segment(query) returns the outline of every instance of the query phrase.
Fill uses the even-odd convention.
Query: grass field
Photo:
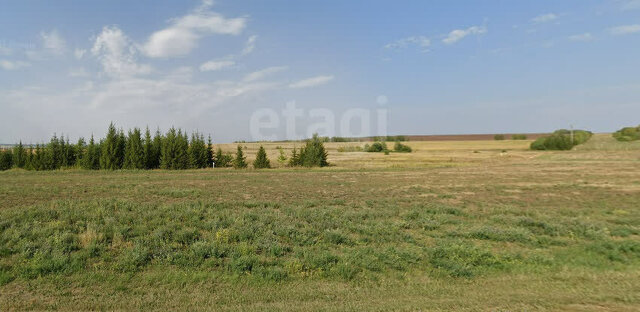
[[[619,143],[603,134],[570,152],[527,151],[530,141],[477,141],[407,142],[415,151],[409,154],[339,153],[337,147],[362,143],[327,143],[331,167],[319,169],[280,168],[265,170],[208,169],[188,171],[81,171],[30,172],[19,170],[0,172],[0,310],[43,309],[80,310],[96,309],[193,310],[393,310],[526,311],[549,310],[580,311],[637,311],[640,307],[640,145]],[[293,143],[265,143],[272,163],[277,165],[277,145],[291,150]],[[260,145],[247,142],[249,161]],[[222,148],[231,151],[237,146],[230,143]]]

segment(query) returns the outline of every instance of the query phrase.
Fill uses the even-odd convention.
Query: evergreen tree
[[[13,166],[19,168],[25,168],[28,158],[27,152],[24,147],[22,143],[22,141],[20,141],[18,145],[14,147],[12,152],[13,156]]]
[[[323,167],[328,166],[327,157],[328,155],[325,149],[322,141],[317,134],[314,134],[312,139],[307,141],[306,145],[301,153],[301,162],[303,166],[308,167],[316,167],[314,166]]]
[[[108,129],[107,135],[101,145],[100,165],[100,169],[113,170],[121,169],[124,151],[123,144],[121,143],[122,139],[121,135],[117,132],[115,127],[113,123],[111,123]]]
[[[292,154],[289,160],[289,166],[295,167],[296,166],[300,166],[302,165],[301,158],[300,154],[297,151],[296,147],[294,147],[292,151]]]
[[[9,150],[0,150],[0,170],[7,170],[13,167],[13,155],[11,151]]]
[[[82,167],[83,161],[84,156],[85,158],[87,147],[84,138],[80,137],[75,147],[75,158],[76,156],[75,162],[76,166],[81,167]]]
[[[220,146],[217,150],[214,160],[215,162],[215,166],[221,168],[226,167],[230,167],[232,164],[233,160],[233,156],[229,153],[224,154]]]
[[[55,170],[60,168],[62,161],[62,151],[59,140],[55,133],[51,139],[49,144],[43,147],[43,170]]]
[[[95,144],[94,136],[92,135],[88,144],[86,154],[81,163],[81,167],[88,170],[96,170],[100,169],[100,155],[101,149],[99,145]]]
[[[177,134],[175,128],[171,127],[165,136],[162,140],[161,158],[160,165],[161,169],[173,169],[175,161],[176,155],[176,148]]]
[[[208,137],[207,145],[206,162],[206,167],[211,167],[214,157],[212,141],[211,136],[210,134]]]
[[[150,159],[150,167],[151,169],[155,169],[160,168],[161,158],[161,154],[163,141],[163,137],[159,129],[158,128],[153,139],[152,150],[151,156]]]
[[[205,168],[208,166],[209,160],[207,159],[208,155],[208,148],[205,144],[204,138],[201,134],[195,133],[191,137],[191,142],[189,146],[188,151],[190,163],[191,168]]]
[[[263,146],[260,146],[260,147],[257,153],[256,158],[253,163],[254,168],[256,169],[271,168],[270,162],[268,158],[265,150]]]
[[[153,143],[150,131],[148,127],[148,125],[145,131],[145,133],[143,151],[143,156],[144,168],[147,169],[153,169],[154,167],[154,152]]]
[[[233,161],[233,167],[236,169],[240,169],[247,168],[246,158],[243,153],[242,148],[240,145],[238,145],[235,159]]]
[[[287,157],[286,156],[283,148],[281,147],[278,148],[279,152],[279,156],[278,159],[277,159],[281,166],[283,166],[285,165],[287,161]]]
[[[129,131],[125,146],[125,158],[123,167],[126,169],[143,169],[147,166],[145,166],[144,152],[140,128],[134,128],[133,131]]]
[[[178,134],[176,138],[176,156],[173,170],[174,169],[178,170],[182,169],[186,169],[190,168],[189,153],[189,142],[187,133],[179,129]]]

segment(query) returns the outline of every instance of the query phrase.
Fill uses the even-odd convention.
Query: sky
[[[36,143],[47,141],[54,132],[73,138],[104,135],[110,121],[125,129],[136,127],[167,130],[171,126],[212,135],[215,142],[263,139],[289,139],[305,137],[312,131],[325,135],[511,133],[545,132],[572,126],[597,132],[608,132],[640,123],[640,0],[603,0],[473,1],[443,0],[421,1],[309,0],[123,1],[0,1],[0,143]]]

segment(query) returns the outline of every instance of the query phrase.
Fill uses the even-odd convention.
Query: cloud
[[[31,66],[31,64],[26,62],[20,61],[19,61],[0,60],[0,68],[4,69],[5,70],[15,70]]]
[[[594,38],[591,33],[585,33],[581,34],[578,34],[570,36],[567,38],[571,41],[575,41],[584,42],[592,41]]]
[[[229,60],[224,60],[220,61],[209,61],[204,63],[199,67],[200,71],[204,72],[207,71],[215,71],[230,67],[236,64],[235,61]]]
[[[289,68],[286,66],[273,66],[275,67],[270,67],[257,71],[248,74],[244,77],[243,81],[248,82],[259,80],[276,73],[287,70]]]
[[[473,26],[466,29],[457,29],[450,32],[446,38],[442,40],[443,43],[448,44],[452,44],[470,35],[481,35],[487,33],[487,30],[485,26]]]
[[[55,55],[63,55],[66,50],[66,42],[59,34],[56,30],[54,30],[48,33],[44,32],[40,34],[45,50]]]
[[[610,28],[610,31],[612,35],[623,35],[632,34],[640,32],[640,24],[635,24],[633,25],[627,25]]]
[[[255,48],[255,43],[257,39],[257,36],[255,35],[249,37],[245,44],[245,47],[243,48],[242,55],[246,55],[252,53]]]
[[[401,39],[389,44],[385,45],[385,49],[404,49],[410,46],[417,46],[423,52],[427,52],[430,45],[431,45],[431,41],[427,37],[421,36],[412,36],[405,38]]]
[[[77,59],[82,59],[86,53],[87,52],[86,49],[78,49],[77,47],[74,51],[74,55],[76,58]]]
[[[137,49],[131,40],[116,26],[105,26],[102,31],[97,37],[91,50],[92,54],[99,59],[106,74],[112,77],[127,77],[151,72],[151,67],[147,65],[141,65],[137,64],[136,59]]]
[[[301,80],[296,82],[289,85],[290,88],[302,88],[313,87],[325,84],[329,82],[334,79],[334,76],[330,75],[331,76],[319,76]]]
[[[68,73],[70,77],[88,77],[89,75],[85,68],[77,68],[69,70],[69,73]]]
[[[549,13],[545,14],[539,15],[531,19],[531,22],[536,23],[544,23],[552,21],[558,19],[558,17],[556,14],[552,13]]]
[[[143,50],[147,56],[154,58],[162,58],[188,55],[198,44],[198,40],[204,36],[213,34],[236,35],[240,34],[246,26],[246,18],[242,17],[238,18],[226,18],[220,14],[208,10],[213,3],[207,0],[203,4],[190,14],[184,16],[173,20],[171,26],[153,33],[144,45]]]
[[[619,0],[620,5],[621,9],[627,11],[627,10],[631,10],[640,9],[640,0]]]

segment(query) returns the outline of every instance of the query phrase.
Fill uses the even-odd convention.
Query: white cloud
[[[640,9],[640,0],[621,0],[617,1],[620,2],[622,10],[631,10]]]
[[[68,73],[70,77],[88,77],[89,75],[85,68],[76,68],[69,70],[69,73]]]
[[[578,34],[570,36],[567,38],[571,41],[579,41],[583,42],[592,41],[594,38],[592,34],[590,33],[584,33],[582,34]]]
[[[19,61],[0,60],[0,68],[4,69],[5,70],[15,70],[30,66],[31,64],[26,62],[20,61]]]
[[[62,55],[66,50],[66,42],[59,34],[56,30],[54,30],[48,33],[44,32],[43,31],[40,35],[43,42],[43,45],[46,50],[55,55]]]
[[[558,19],[558,17],[556,14],[552,13],[549,13],[545,14],[539,15],[531,19],[532,22],[535,23],[544,23],[552,21]]]
[[[614,27],[610,29],[611,34],[616,35],[621,35],[632,34],[640,32],[640,24],[636,24],[632,25],[626,25]]]
[[[249,82],[262,79],[269,75],[284,71],[288,69],[288,67],[284,66],[273,66],[275,67],[270,67],[257,71],[250,73],[245,76],[243,80],[246,82]]]
[[[401,39],[389,44],[385,45],[385,48],[390,49],[403,49],[408,47],[414,45],[420,48],[422,52],[427,52],[430,45],[431,45],[431,41],[427,37],[421,36],[412,36],[405,38]]]
[[[184,56],[191,52],[197,45],[200,38],[206,35],[216,34],[233,35],[237,35],[241,33],[246,25],[246,18],[242,17],[238,18],[226,18],[220,14],[208,10],[213,3],[207,0],[203,4],[190,14],[184,16],[173,20],[171,26],[156,32],[152,34],[144,45],[143,50],[148,57],[167,57]]]
[[[100,61],[106,74],[112,77],[126,77],[141,74],[145,74],[151,72],[151,67],[147,65],[140,65],[136,63],[136,58],[137,50],[135,46],[127,36],[118,28],[114,26],[105,26],[100,34],[95,40],[94,44],[91,50],[92,54],[97,57]]]
[[[245,47],[243,48],[242,55],[246,55],[252,53],[255,48],[255,43],[257,39],[257,36],[255,35],[249,37],[245,44]]]
[[[86,49],[78,49],[77,47],[74,51],[74,55],[76,58],[77,59],[82,59],[86,53],[87,52]]]
[[[235,61],[229,60],[223,60],[221,61],[209,61],[204,63],[199,67],[200,71],[204,72],[207,71],[215,71],[230,67],[234,65],[235,65]]]
[[[329,82],[334,79],[334,76],[330,75],[332,76],[319,76],[301,80],[296,82],[289,85],[290,88],[302,88],[313,87],[325,84]]]
[[[470,35],[481,35],[487,33],[487,30],[485,26],[473,26],[466,29],[457,29],[450,32],[446,38],[441,41],[446,44],[452,44]]]

